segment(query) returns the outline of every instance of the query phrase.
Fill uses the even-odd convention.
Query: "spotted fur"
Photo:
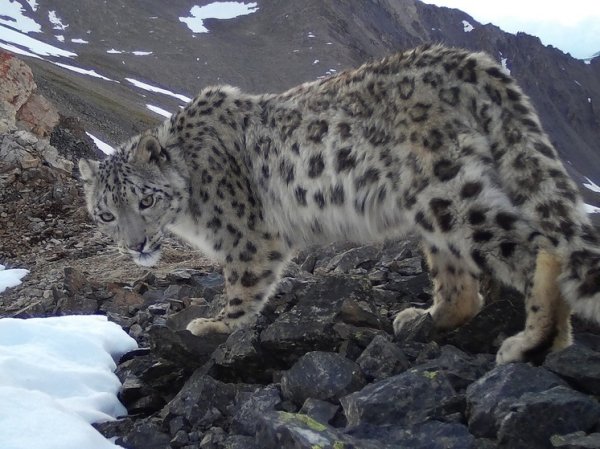
[[[568,176],[528,99],[510,76],[486,54],[435,46],[425,46],[277,94],[249,95],[227,86],[206,88],[184,108],[160,126],[130,140],[104,162],[81,161],[80,167],[92,216],[142,264],[156,262],[161,235],[166,229],[204,250],[224,264],[228,304],[217,318],[192,321],[188,327],[193,333],[226,332],[248,321],[262,308],[292,251],[307,244],[344,239],[364,242],[416,233],[424,241],[435,289],[433,306],[426,311],[409,309],[396,316],[395,329],[399,332],[410,317],[429,311],[440,328],[453,328],[472,318],[481,306],[477,279],[485,272],[525,293],[527,300],[527,328],[501,345],[498,362],[534,358],[570,344],[569,305],[577,314],[600,319],[600,249],[597,235],[588,222],[577,187]]]

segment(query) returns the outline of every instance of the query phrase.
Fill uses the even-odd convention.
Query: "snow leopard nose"
[[[142,253],[144,252],[145,244],[146,246],[147,239],[145,236],[144,238],[141,242],[135,243],[129,245],[129,249],[130,249],[137,252]]]

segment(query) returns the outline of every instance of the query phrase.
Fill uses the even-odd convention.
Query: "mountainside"
[[[483,26],[461,11],[424,4],[416,0],[312,0],[296,1],[266,0],[236,5],[243,15],[227,20],[206,18],[202,24],[207,31],[194,33],[188,25],[193,7],[210,5],[206,8],[195,7],[196,13],[215,17],[210,8],[220,2],[177,0],[166,5],[158,0],[61,0],[19,1],[22,5],[21,15],[33,19],[41,32],[30,32],[29,36],[63,50],[50,52],[64,56],[43,56],[46,61],[30,59],[40,90],[70,114],[78,115],[95,134],[113,144],[161,119],[160,109],[171,111],[207,84],[228,83],[253,92],[280,91],[299,83],[359,65],[365,61],[426,42],[438,42],[488,52],[507,67],[531,97],[541,116],[545,127],[572,173],[582,181],[584,176],[600,182],[600,107],[600,58],[584,61],[575,59],[555,48],[543,46],[538,38],[521,33],[513,36],[490,24]],[[57,62],[96,72],[83,74],[45,62]],[[0,17],[0,23],[17,28],[19,23]],[[0,41],[10,41],[5,32],[6,27],[0,27]],[[35,53],[31,44],[17,48]],[[150,92],[153,87],[165,89],[166,93]],[[65,56],[64,49],[76,55]]]

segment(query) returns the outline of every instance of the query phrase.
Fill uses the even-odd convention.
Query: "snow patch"
[[[30,272],[25,269],[7,269],[2,265],[0,265],[0,293],[1,293],[8,288],[12,288],[21,284],[21,279]]]
[[[42,59],[37,55],[29,52],[18,47],[12,46],[14,45],[0,43],[0,47],[13,53],[22,55],[38,59]]]
[[[474,26],[467,21],[466,20],[462,20],[463,28],[464,32],[470,32],[474,30]]]
[[[584,209],[586,213],[591,214],[600,213],[600,207],[595,206],[587,204],[584,204]]]
[[[71,39],[71,42],[79,44],[87,44],[90,42],[83,39],[77,38],[73,39]]]
[[[42,42],[27,35],[0,25],[0,40],[8,44],[13,44],[25,48],[30,52],[40,56],[71,57],[77,56],[77,54]]]
[[[319,59],[315,59],[313,62],[313,66],[315,64],[317,64],[319,63]]]
[[[132,51],[132,54],[137,56],[141,56],[150,55],[154,52],[151,51]]]
[[[179,17],[179,21],[186,23],[188,27],[194,33],[206,33],[209,31],[204,25],[204,20],[208,18],[225,20],[251,14],[257,11],[258,7],[256,2],[246,3],[230,1],[224,2],[214,2],[204,6],[193,6],[190,11],[190,17]]]
[[[109,49],[111,50],[107,50],[106,53],[113,54],[121,54],[125,52],[122,51],[114,49]]]
[[[57,35],[55,36],[58,41],[60,42],[64,42],[65,40],[65,39],[63,35]]]
[[[139,88],[149,91],[159,93],[166,95],[171,96],[187,103],[191,101],[191,98],[180,94],[177,94],[169,90],[154,86],[148,84],[131,78],[125,78],[128,82]]]
[[[48,12],[49,20],[53,25],[53,29],[58,30],[64,30],[69,27],[68,23],[67,25],[63,24],[61,19],[57,16],[56,11],[52,10]]]
[[[99,74],[94,70],[90,70],[62,63],[54,62],[53,63],[53,64],[74,72],[90,76],[108,81],[112,81],[117,82],[119,81],[116,81]]]
[[[313,38],[317,37],[311,32],[308,32],[307,37],[309,38]]]
[[[41,32],[41,26],[34,20],[24,15],[24,11],[22,6],[19,2],[11,0],[0,0],[0,24],[7,25],[24,33],[35,32]]]
[[[110,145],[104,142],[88,132],[85,133],[94,141],[94,142],[97,147],[106,154],[110,155],[111,154],[115,152],[115,148]]]
[[[170,112],[163,109],[154,105],[146,104],[146,107],[153,112],[166,118],[170,118],[172,115]]]
[[[587,99],[588,103],[592,103],[592,100],[589,96]]]
[[[593,182],[590,178],[586,177],[585,178],[587,181],[587,183],[583,183],[583,186],[590,190],[595,192],[600,193],[600,186],[599,186]]]
[[[0,403],[6,405],[0,408],[0,447],[8,449],[82,449],[114,449],[118,447],[107,440],[89,424],[110,420],[127,413],[117,398],[120,383],[114,372],[116,365],[114,360],[129,351],[136,349],[137,345],[120,327],[103,316],[96,315],[24,319],[0,318]]]

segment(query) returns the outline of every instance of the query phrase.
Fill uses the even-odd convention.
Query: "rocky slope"
[[[390,322],[398,311],[411,305],[428,306],[431,292],[424,261],[415,242],[405,241],[359,246],[344,242],[300,252],[288,268],[275,294],[254,325],[229,335],[198,338],[181,329],[193,317],[213,315],[222,305],[224,280],[220,269],[174,239],[167,242],[163,262],[153,271],[142,270],[116,251],[89,223],[72,163],[80,155],[94,152],[76,120],[63,116],[42,127],[36,118],[49,116],[45,108],[26,123],[20,110],[38,94],[29,69],[15,58],[0,54],[0,73],[7,74],[13,85],[0,99],[0,213],[0,262],[31,269],[22,286],[0,295],[0,316],[23,317],[83,313],[106,314],[137,340],[141,348],[123,357],[116,371],[124,385],[120,396],[130,415],[96,427],[127,449],[235,449],[328,448],[429,449],[456,448],[475,449],[600,448],[600,338],[595,328],[576,322],[577,345],[549,357],[540,367],[517,363],[495,368],[493,355],[503,338],[523,328],[523,302],[517,294],[486,281],[487,306],[475,319],[455,332],[436,334],[428,317],[416,321],[404,335],[394,338]]]

